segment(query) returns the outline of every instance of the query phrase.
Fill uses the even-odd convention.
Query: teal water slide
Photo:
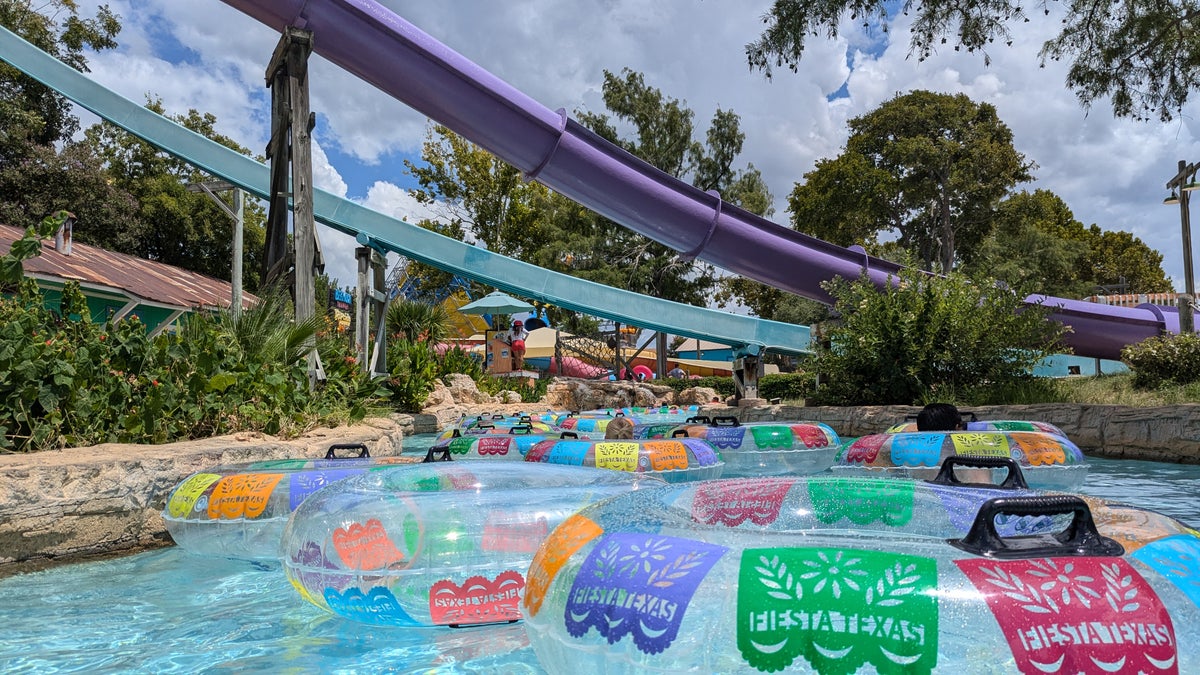
[[[314,190],[314,212],[317,221],[357,238],[360,243],[399,254],[523,297],[618,322],[692,338],[706,339],[732,345],[738,353],[757,354],[765,350],[792,354],[806,352],[811,341],[809,328],[677,303],[597,284],[515,260],[429,231],[321,190]],[[97,115],[169,153],[264,199],[269,193],[269,167],[191,131],[107,89],[0,26],[0,58]]]

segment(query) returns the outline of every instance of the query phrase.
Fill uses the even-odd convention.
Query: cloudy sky
[[[1163,254],[1163,268],[1181,291],[1183,280],[1179,207],[1162,206],[1165,182],[1175,173],[1177,160],[1200,161],[1195,105],[1172,123],[1141,123],[1115,120],[1106,101],[1085,112],[1064,85],[1065,63],[1039,67],[1038,48],[1060,26],[1056,15],[1017,25],[1012,47],[994,47],[988,67],[980,56],[947,49],[922,63],[908,56],[908,30],[902,16],[887,35],[847,25],[840,38],[812,43],[798,73],[780,72],[770,81],[746,68],[743,46],[758,36],[769,0],[447,0],[382,0],[382,4],[549,108],[603,110],[600,91],[604,70],[632,69],[644,73],[646,82],[693,108],[700,133],[717,108],[738,112],[747,138],[739,166],[751,162],[762,171],[776,199],[775,221],[786,223],[786,196],[819,159],[838,155],[846,141],[846,120],[869,112],[896,95],[917,89],[966,94],[975,101],[992,103],[1013,132],[1016,148],[1037,164],[1030,190],[1044,188],[1061,196],[1083,224],[1130,231]],[[279,35],[217,0],[103,0],[122,17],[121,48],[90,57],[92,78],[136,101],[159,97],[172,114],[193,108],[217,115],[219,131],[262,153],[268,137],[268,101],[263,72]],[[425,214],[404,191],[413,184],[401,160],[417,157],[428,121],[410,109],[315,56],[310,71],[312,106],[318,117],[314,166],[318,186],[414,222]],[[355,283],[354,240],[322,228],[328,272],[344,285]],[[79,6],[89,15],[100,1],[83,0]]]

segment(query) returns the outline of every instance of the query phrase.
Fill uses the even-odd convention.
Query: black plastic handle
[[[365,444],[359,443],[354,444],[334,444],[329,447],[324,459],[331,460],[357,458],[370,458],[369,450]],[[339,457],[336,453],[337,450],[359,450],[357,455]]]
[[[519,423],[524,424],[532,424],[533,421],[530,415],[521,415],[518,420]]]
[[[533,429],[531,425],[527,424],[519,424],[511,427],[509,433],[511,435],[527,435],[532,433]]]
[[[617,411],[613,417],[625,417],[625,413],[622,411]]]
[[[502,420],[506,417],[502,414],[493,414],[491,417],[492,420]]]
[[[579,437],[578,433],[570,431],[564,431],[560,433],[559,439],[578,439]]]
[[[686,438],[691,436],[686,429],[677,429],[679,428],[673,430],[671,434],[671,438]]]
[[[948,543],[966,552],[985,557],[1001,559],[1018,559],[1044,557],[1112,557],[1125,555],[1124,547],[1118,542],[1099,533],[1089,508],[1084,500],[1074,495],[1040,495],[1030,496],[998,497],[987,501],[980,508],[968,534],[960,539],[947,539]],[[1059,532],[1003,537],[996,532],[995,517],[1001,515],[1044,516],[1069,514],[1074,516],[1068,526]]]
[[[494,429],[496,425],[486,422],[473,426],[472,429]]]
[[[736,416],[714,416],[709,425],[716,427],[735,427],[740,426],[740,422]]]
[[[703,424],[707,425],[711,423],[711,419],[707,416],[699,415],[701,416],[696,416],[690,417],[685,420],[685,423],[692,424]]]
[[[449,446],[440,446],[442,447],[434,446],[430,447],[422,463],[428,463],[444,461],[453,461],[451,455]]]
[[[939,485],[996,489],[1028,489],[1028,485],[1019,464],[1010,457],[973,456],[969,455],[956,455],[948,457],[944,460],[936,477],[928,482]],[[1004,480],[999,484],[960,481],[954,471],[955,466],[961,466],[971,468],[1007,468],[1008,472]]]

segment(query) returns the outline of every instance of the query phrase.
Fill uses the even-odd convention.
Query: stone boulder
[[[460,373],[446,375],[447,388],[455,404],[474,405],[500,402],[497,398],[479,390],[474,380],[468,375]]]
[[[719,398],[717,391],[709,387],[693,387],[680,391],[676,398],[677,405],[707,405],[711,403],[714,398]]]

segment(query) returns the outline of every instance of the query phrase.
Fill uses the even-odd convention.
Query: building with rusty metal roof
[[[231,307],[232,301],[232,283],[177,267],[74,242],[68,228],[52,241],[43,243],[41,255],[24,261],[25,276],[36,279],[46,297],[48,306],[57,307],[61,298],[61,290],[67,281],[77,281],[88,301],[93,321],[117,320],[136,315],[154,335],[166,329],[188,312]],[[7,253],[14,242],[25,234],[21,228],[0,224],[0,255]],[[252,294],[243,293],[242,308],[248,308],[256,299]]]

